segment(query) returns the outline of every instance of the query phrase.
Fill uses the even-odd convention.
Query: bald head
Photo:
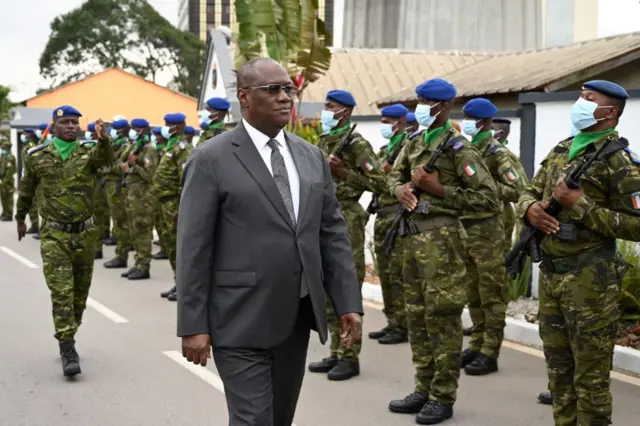
[[[249,61],[243,65],[237,73],[237,88],[246,88],[261,84],[262,76],[265,74],[270,74],[276,71],[286,72],[282,66],[277,62],[270,58],[261,57]]]

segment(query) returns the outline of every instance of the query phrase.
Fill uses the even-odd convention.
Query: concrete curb
[[[537,348],[542,350],[542,342],[539,335],[538,325],[510,318],[506,318],[505,339],[510,341]],[[616,345],[614,352],[613,364],[615,369],[621,371],[630,373],[634,375],[640,375],[640,351],[633,349]],[[376,303],[383,303],[382,298],[381,286],[365,282],[362,288],[362,295],[364,300]],[[467,327],[471,325],[471,321],[468,310],[465,308],[462,315],[463,326]]]

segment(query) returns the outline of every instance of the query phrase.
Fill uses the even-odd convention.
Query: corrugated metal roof
[[[535,91],[556,91],[570,84],[587,79],[591,76],[606,70],[593,69],[593,73],[588,73],[590,69],[606,61],[617,60],[616,67],[627,62],[623,58],[630,60],[640,58],[640,32],[586,41],[552,48],[511,53],[496,56],[447,74],[444,77],[458,88],[458,97],[478,96],[505,93]],[[378,106],[400,102],[405,103],[415,102],[416,98],[413,86],[390,96],[378,98],[376,102]],[[566,78],[575,74],[575,81]],[[558,81],[563,79],[568,79],[562,83]]]
[[[424,80],[443,75],[494,56],[496,53],[487,53],[416,51],[392,49],[371,49],[344,48],[334,50],[329,71],[317,81],[309,85],[302,95],[302,102],[324,102],[326,94],[329,90],[342,89],[350,91],[356,99],[357,105],[353,115],[378,115],[379,111],[375,104],[376,100],[392,95],[406,89],[412,90]]]

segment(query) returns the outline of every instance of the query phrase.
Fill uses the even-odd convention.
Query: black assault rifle
[[[414,210],[410,211],[403,206],[399,205],[393,222],[383,241],[383,247],[386,252],[390,253],[394,246],[397,236],[405,237],[409,232],[413,233],[417,232],[415,225],[408,219],[410,215]],[[450,128],[447,135],[431,155],[428,162],[422,168],[428,173],[433,173],[435,170],[435,164],[439,157],[449,145],[449,141],[456,129]],[[412,191],[418,201],[420,196],[424,191],[412,183]]]
[[[530,256],[532,263],[537,263],[542,260],[542,256],[540,248],[540,243],[544,234],[539,230],[525,222],[525,225],[520,234],[519,240],[515,245],[510,252],[505,255],[504,262],[508,274],[513,278],[522,272],[526,260],[526,256]],[[607,139],[598,150],[589,155],[585,155],[576,165],[566,177],[564,181],[568,188],[574,190],[580,188],[580,180],[584,176],[595,161],[605,159],[620,150],[625,149],[628,145],[628,141],[623,138],[618,139]],[[561,204],[551,196],[549,199],[549,207],[544,211],[551,216],[557,218],[563,208]]]

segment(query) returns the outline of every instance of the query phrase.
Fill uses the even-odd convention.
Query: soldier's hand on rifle
[[[556,187],[552,195],[554,199],[558,201],[565,209],[569,209],[576,203],[578,199],[584,195],[584,191],[581,187],[577,189],[573,190],[569,188],[564,182],[560,182]]]
[[[126,163],[121,163],[120,166],[121,170],[125,173],[128,173],[129,171],[129,164],[125,162]]]
[[[135,155],[132,153],[133,154],[129,154],[128,158],[128,162],[129,166],[134,166],[137,160],[137,155]]]
[[[530,206],[526,213],[526,217],[529,223],[534,227],[547,234],[554,234],[559,231],[559,222],[553,217],[544,211],[549,207],[549,201],[537,202]]]
[[[346,166],[344,162],[338,157],[333,155],[329,155],[328,160],[331,172],[335,175],[343,179],[347,177],[349,170]]]
[[[412,211],[416,208],[417,204],[417,199],[411,188],[411,183],[406,184],[401,186],[397,186],[395,189],[395,195],[398,200],[407,210]]]
[[[95,123],[95,129],[96,135],[98,140],[101,140],[105,138],[104,125],[102,119],[98,119]]]
[[[413,171],[415,172],[412,175],[412,182],[418,187],[424,191],[432,195],[439,197],[444,197],[444,189],[439,180],[439,172],[435,169],[433,173],[427,173],[421,165]]]

